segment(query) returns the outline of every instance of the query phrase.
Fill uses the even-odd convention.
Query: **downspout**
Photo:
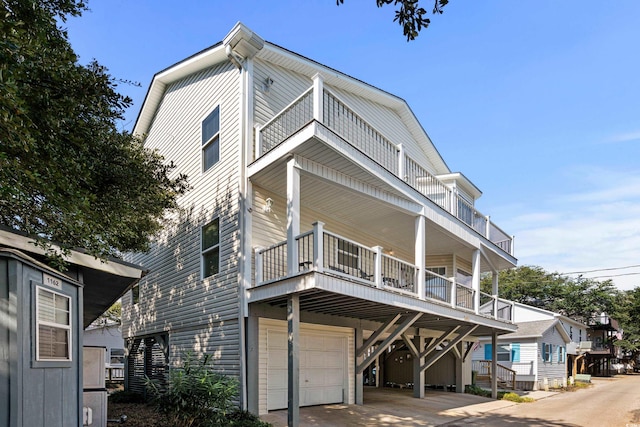
[[[253,67],[249,64],[250,60],[245,60],[235,53],[230,45],[227,45],[225,51],[230,62],[238,69],[240,74],[239,85],[240,142],[240,155],[238,161],[239,181],[239,216],[240,238],[237,258],[238,262],[238,292],[239,296],[238,303],[239,353],[240,353],[239,364],[241,389],[240,398],[242,410],[247,410],[247,390],[246,341],[245,325],[246,305],[246,272],[244,255],[245,253],[247,229],[246,225],[247,217],[245,212],[248,207],[246,201],[245,164],[245,149],[247,141],[245,128],[247,120],[246,113],[246,81],[248,80],[247,69]]]

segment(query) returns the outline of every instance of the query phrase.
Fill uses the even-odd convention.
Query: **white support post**
[[[383,251],[383,247],[379,246],[373,247],[375,255],[374,277],[375,281],[376,287],[381,288],[383,283],[382,274],[382,265]]]
[[[254,160],[255,160],[261,157],[262,153],[262,141],[261,126],[256,124],[254,128],[255,136],[254,156]]]
[[[488,239],[490,239],[490,235],[491,225],[490,217],[488,214],[486,217],[485,233],[485,237]]]
[[[453,308],[456,308],[457,300],[457,287],[456,280],[455,276],[452,277],[451,286],[451,304]]]
[[[480,279],[481,271],[480,273],[481,263],[481,252],[478,248],[473,252],[472,265],[472,288],[474,291],[474,310],[476,314],[479,314],[480,298]]]
[[[324,90],[323,86],[324,80],[321,74],[318,73],[313,76],[313,118],[320,123],[323,123],[324,119],[323,101],[324,95]]]
[[[426,258],[426,217],[420,214],[415,221],[415,264],[417,268],[416,281],[416,290],[417,294],[420,299],[425,299],[425,280]]]
[[[300,234],[300,173],[295,161],[295,159],[290,159],[287,163],[287,269],[288,275],[292,275],[298,272],[298,253],[296,241],[296,237]]]
[[[495,319],[498,319],[498,296],[499,298],[498,289],[499,275],[498,271],[492,271],[492,294],[494,298],[494,313]]]
[[[403,144],[400,144],[396,147],[398,147],[398,177],[404,181],[405,179],[405,152]]]
[[[259,285],[263,280],[263,256],[259,253],[264,249],[261,247],[255,247],[255,282],[255,286]]]
[[[319,221],[312,223],[313,226],[314,240],[313,239],[314,260],[313,259],[315,270],[321,273],[324,269],[324,244],[323,246],[324,238],[324,223]]]
[[[287,304],[288,342],[288,426],[293,427],[298,427],[299,423],[299,346],[300,331],[299,312],[299,294],[293,294],[288,297]]]
[[[451,191],[451,208],[450,210],[453,216],[458,217],[458,202],[457,204],[458,196],[458,191],[456,186],[454,184],[454,186]]]

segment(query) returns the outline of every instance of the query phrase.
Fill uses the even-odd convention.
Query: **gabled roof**
[[[424,129],[405,100],[353,77],[272,43],[265,41],[260,49],[256,49],[255,57],[296,72],[311,78],[318,73],[322,75],[326,84],[351,92],[393,109],[403,121],[415,139],[427,155],[434,166],[436,175],[447,174],[451,172]],[[143,135],[147,133],[166,89],[168,85],[189,75],[227,60],[232,56],[244,58],[246,44],[237,43],[238,33],[244,33],[244,40],[257,41],[263,40],[239,21],[221,43],[217,43],[157,73],[153,78],[134,127],[134,134]],[[229,46],[233,52],[236,46],[240,46],[240,51],[230,54]]]
[[[534,338],[538,338],[543,337],[545,333],[551,329],[556,328],[563,338],[565,342],[570,342],[571,340],[567,333],[561,325],[558,319],[552,319],[548,320],[543,320],[527,322],[521,322],[517,324],[518,328],[517,331],[499,336],[498,339],[502,341],[506,340],[510,341],[515,339]]]
[[[576,320],[555,312],[538,307],[533,306],[526,304],[514,301],[514,305],[515,305],[526,310],[537,312],[546,315],[550,318],[557,318],[566,323],[571,323],[577,326],[588,327],[585,324]]]

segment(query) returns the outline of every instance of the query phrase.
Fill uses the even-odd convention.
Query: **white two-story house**
[[[133,132],[145,136],[145,144],[177,165],[176,173],[187,173],[192,189],[179,199],[181,209],[147,254],[131,255],[130,260],[149,269],[149,273],[123,301],[123,334],[128,343],[127,387],[140,389],[142,373],[161,378],[168,367],[178,366],[187,351],[212,354],[217,369],[240,379],[240,405],[257,414],[288,407],[290,416],[295,418],[299,406],[339,402],[365,403],[363,373],[384,370],[384,356],[395,343],[405,345],[411,352],[413,395],[423,397],[426,372],[440,364],[458,392],[471,382],[470,350],[477,337],[514,332],[509,303],[498,298],[498,271],[516,266],[511,237],[473,207],[481,192],[462,174],[450,170],[405,100],[265,40],[240,23],[219,43],[155,74]],[[480,294],[480,277],[487,272],[495,277],[492,295]],[[479,307],[491,300],[495,309],[480,314]]]

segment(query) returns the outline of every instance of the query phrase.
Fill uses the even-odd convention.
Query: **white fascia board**
[[[220,42],[212,47],[180,62],[156,74],[153,79],[141,109],[133,131],[135,135],[141,136],[147,133],[157,109],[161,101],[167,86],[172,83],[194,73],[222,62],[228,60],[224,47]]]

